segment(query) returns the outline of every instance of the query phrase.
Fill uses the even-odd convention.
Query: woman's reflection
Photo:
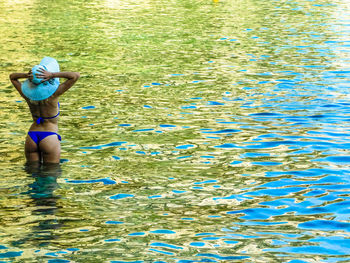
[[[39,246],[43,246],[47,245],[58,238],[54,230],[59,228],[62,226],[55,216],[59,208],[57,203],[61,196],[55,194],[55,190],[60,187],[56,180],[62,174],[60,164],[51,164],[29,163],[25,165],[25,171],[34,179],[33,183],[29,184],[29,190],[21,194],[29,195],[32,201],[28,204],[33,207],[31,214],[36,220],[32,222],[35,225],[32,229],[31,235],[20,240],[16,241],[14,245],[18,245],[34,241]]]

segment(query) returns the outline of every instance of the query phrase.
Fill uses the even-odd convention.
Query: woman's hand
[[[29,70],[28,74],[27,72],[27,78],[31,81],[33,79],[32,70]]]
[[[43,82],[50,80],[52,77],[53,79],[53,73],[49,72],[44,69],[40,69],[38,70],[39,74],[38,72],[37,77],[38,78],[42,79],[42,83]]]

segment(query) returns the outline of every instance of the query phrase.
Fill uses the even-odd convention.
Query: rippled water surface
[[[292,262],[350,262],[349,222],[350,188],[350,109],[349,93],[350,75],[350,6],[347,0],[265,0],[166,0],[108,0],[86,1],[1,0],[0,5],[0,95],[1,99],[0,148],[0,262]],[[27,106],[11,86],[7,75],[12,72],[25,72],[47,55],[57,58],[63,71],[80,71],[82,76],[78,83],[61,98],[60,133],[62,137],[62,165],[37,168],[24,166],[23,143],[30,121]]]

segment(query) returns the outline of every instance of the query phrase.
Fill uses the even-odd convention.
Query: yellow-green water
[[[345,0],[271,0],[265,1],[243,0],[182,0],[164,1],[136,0],[61,1],[23,0],[15,1],[1,0],[0,5],[0,223],[0,262],[292,262],[350,262],[349,182],[350,114],[349,108],[350,34],[349,3]],[[62,71],[78,71],[82,76],[78,83],[61,98],[60,133],[63,137],[61,167],[28,168],[24,166],[24,139],[31,120],[27,106],[11,86],[7,76],[12,72],[26,72],[46,55],[58,59]]]

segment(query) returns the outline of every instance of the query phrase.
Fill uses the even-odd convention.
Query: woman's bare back
[[[35,131],[40,131],[45,130],[58,132],[58,120],[60,111],[59,106],[58,97],[53,97],[40,101],[36,101],[26,100],[33,118],[33,123],[30,130]]]

